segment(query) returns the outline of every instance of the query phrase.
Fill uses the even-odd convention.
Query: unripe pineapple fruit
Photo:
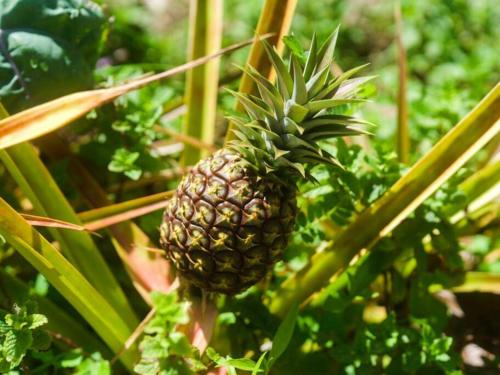
[[[331,112],[332,108],[361,101],[355,97],[360,85],[372,77],[351,78],[361,67],[350,70],[337,77],[331,74],[332,57],[337,35],[337,29],[319,49],[314,36],[304,62],[293,53],[288,64],[264,41],[264,46],[276,72],[277,79],[274,85],[250,66],[246,71],[258,88],[259,96],[234,93],[244,106],[249,120],[233,118],[235,139],[213,155],[199,162],[181,181],[174,195],[168,202],[161,227],[161,244],[183,280],[204,290],[232,294],[240,292],[261,280],[281,257],[293,228],[297,210],[296,197],[298,180],[311,178],[305,166],[319,163],[338,164],[334,157],[322,149],[320,141],[328,138],[365,133],[359,126],[367,122],[348,116]]]

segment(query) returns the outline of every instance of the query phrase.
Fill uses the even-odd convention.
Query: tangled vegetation
[[[499,185],[500,63],[498,49],[500,8],[494,0],[420,1],[323,0],[319,1],[265,0],[252,2],[239,0],[144,1],[130,0],[2,0],[0,10],[0,372],[11,374],[317,374],[488,374],[500,371],[500,314]],[[210,203],[204,212],[198,202]]]

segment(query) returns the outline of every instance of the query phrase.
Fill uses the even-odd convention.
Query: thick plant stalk
[[[204,144],[213,144],[216,114],[220,58],[215,58],[202,66],[196,67],[187,73],[185,102],[187,107],[183,131],[185,136],[200,140]],[[222,22],[223,4],[222,0],[190,0],[190,28],[189,37],[188,60],[192,60],[215,52],[220,49],[222,34]],[[185,142],[182,164],[186,166],[195,164],[200,158],[205,156],[208,152]]]
[[[500,186],[499,178],[500,174],[500,161],[495,161],[485,166],[471,176],[460,185],[460,188],[466,196],[466,200],[462,206],[447,207],[445,211],[449,216],[464,208],[478,198],[493,188]]]
[[[482,233],[490,231],[492,232],[497,231],[500,227],[500,218],[499,214],[500,210],[500,202],[496,201],[493,201],[472,212],[468,212],[466,216],[458,220],[455,224],[455,228],[457,236],[470,236],[478,233]]]
[[[413,166],[411,170],[390,188],[380,199],[358,216],[354,222],[339,234],[334,243],[322,252],[315,255],[305,269],[286,280],[269,303],[271,312],[283,317],[290,306],[297,302],[302,303],[326,285],[332,277],[345,268],[356,254],[364,248],[369,248],[381,238],[389,233],[427,198],[481,148],[500,131],[500,84],[497,85],[483,100],[424,156]]]
[[[280,54],[284,46],[282,39],[288,32],[290,27],[293,15],[297,4],[297,0],[266,0],[261,11],[260,16],[255,34],[257,37],[265,34],[272,33],[274,34],[268,41],[270,45],[275,46]],[[265,77],[271,79],[275,76],[272,65],[267,56],[261,41],[257,39],[253,44],[246,63],[247,66],[252,66]],[[239,93],[250,94],[255,93],[256,85],[250,76],[246,73],[244,73],[241,80],[239,88]],[[228,131],[226,135],[226,142],[234,138],[232,130],[233,124],[230,122]],[[243,107],[239,100],[236,105],[237,110],[242,111]]]
[[[398,83],[397,106],[397,151],[400,162],[408,164],[410,151],[410,141],[408,119],[407,84],[408,77],[407,68],[407,60],[406,51],[403,42],[403,30],[401,10],[401,5],[399,0],[395,6],[396,37],[398,60],[399,78]]]
[[[492,293],[500,295],[500,275],[495,273],[479,272],[467,272],[465,276],[465,280],[463,284],[453,288],[453,292],[464,293],[475,292],[488,293]]]

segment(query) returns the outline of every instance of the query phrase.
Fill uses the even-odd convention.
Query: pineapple
[[[349,116],[331,113],[330,108],[362,101],[355,97],[361,85],[372,77],[350,78],[363,67],[350,70],[335,78],[331,72],[333,55],[338,29],[318,48],[315,35],[304,58],[292,53],[287,64],[265,41],[264,47],[276,72],[276,84],[271,83],[250,66],[246,71],[257,84],[258,96],[234,93],[244,107],[249,119],[233,118],[235,139],[211,156],[199,162],[181,181],[174,195],[168,202],[161,227],[161,244],[183,280],[202,289],[231,295],[243,291],[263,278],[281,257],[293,230],[297,210],[296,197],[298,180],[312,178],[305,166],[321,163],[339,165],[338,161],[322,148],[320,141],[328,138],[365,133],[360,126],[367,122]]]

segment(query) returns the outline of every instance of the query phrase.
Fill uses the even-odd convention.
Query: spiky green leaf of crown
[[[259,96],[232,92],[244,107],[251,122],[238,118],[231,118],[235,125],[234,132],[236,139],[228,143],[228,147],[242,154],[249,164],[263,173],[281,176],[290,176],[290,171],[306,178],[305,164],[326,163],[339,166],[338,161],[330,154],[324,150],[318,141],[328,138],[357,135],[367,133],[361,126],[370,124],[368,122],[351,116],[331,113],[330,109],[347,104],[363,102],[357,95],[362,85],[373,77],[350,78],[367,65],[354,68],[338,76],[334,76],[331,70],[338,31],[338,27],[319,48],[314,34],[309,50],[305,53],[307,57],[304,62],[292,53],[287,64],[267,42],[263,41],[266,52],[276,72],[276,80],[274,84],[250,66],[243,70],[255,81]]]

